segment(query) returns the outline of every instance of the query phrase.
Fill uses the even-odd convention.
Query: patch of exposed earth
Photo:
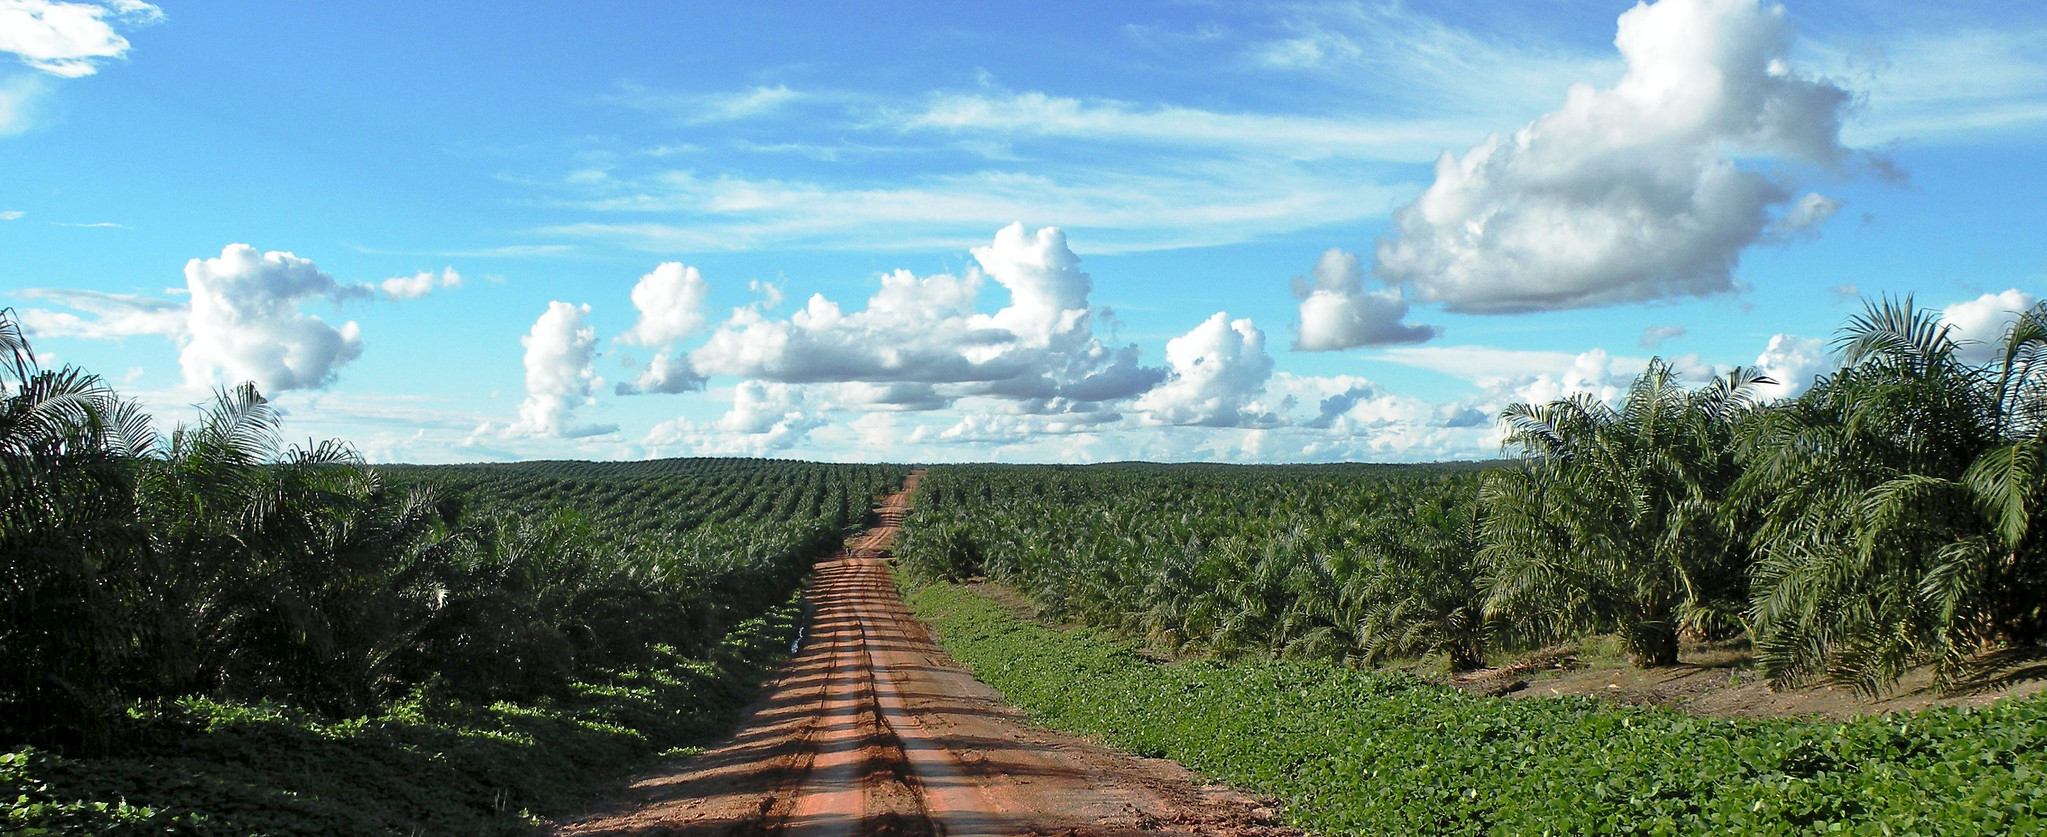
[[[900,494],[881,508],[883,525],[820,566],[807,598],[814,615],[799,653],[734,735],[704,753],[640,781],[601,811],[558,828],[559,835],[686,835],[737,834],[844,835],[1231,835],[1261,837],[1297,834],[1276,824],[1273,809],[1233,789],[1206,784],[1174,762],[1141,758],[1028,723],[1024,716],[947,657],[903,606],[884,559],[905,508]]]

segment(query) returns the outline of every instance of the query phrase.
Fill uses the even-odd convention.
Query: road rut
[[[813,615],[798,653],[736,732],[713,748],[665,773],[640,780],[609,810],[559,828],[560,835],[665,835],[766,834],[818,837],[850,835],[1234,835],[1272,837],[1296,834],[1273,823],[1270,811],[1242,793],[1202,783],[1176,763],[1134,756],[1031,724],[990,689],[948,658],[902,604],[884,559],[915,484],[916,475],[880,509],[883,522],[840,555],[819,565],[807,597]]]

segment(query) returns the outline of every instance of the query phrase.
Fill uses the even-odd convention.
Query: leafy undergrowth
[[[542,814],[576,805],[616,776],[647,764],[667,749],[702,743],[725,729],[771,670],[786,657],[800,609],[795,599],[733,629],[708,660],[691,660],[666,649],[657,665],[621,674],[602,685],[576,684],[567,695],[530,704],[467,705],[422,689],[380,716],[324,723],[283,708],[190,700],[131,714],[133,745],[116,757],[73,760],[33,749],[0,754],[0,833],[88,835],[297,835],[528,834]]]
[[[934,583],[910,594],[911,608],[934,629],[947,651],[1035,718],[1056,727],[1092,734],[1141,755],[1171,758],[1208,775],[1281,798],[1293,823],[1316,831],[1362,834],[2022,834],[2047,827],[2047,700],[2007,702],[1973,712],[1946,709],[1845,723],[1706,720],[1663,709],[1616,707],[1586,697],[1505,701],[1471,695],[1398,673],[1283,662],[1158,664],[1134,654],[1132,645],[1091,630],[1061,631],[1016,618],[999,605],[962,587]]]

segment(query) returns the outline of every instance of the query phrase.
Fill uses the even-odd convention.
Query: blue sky
[[[17,309],[45,362],[94,369],[171,424],[216,385],[254,378],[287,410],[290,436],[347,438],[379,462],[739,454],[863,460],[1425,460],[1497,454],[1496,411],[1515,400],[1618,392],[1653,354],[1671,359],[1692,378],[1759,364],[1793,391],[1830,366],[1825,341],[1865,296],[1908,293],[1984,339],[2047,290],[2047,15],[2036,4],[1764,3],[1734,0],[1533,3],[845,4],[779,9],[760,4],[322,4],[0,1],[0,304]]]

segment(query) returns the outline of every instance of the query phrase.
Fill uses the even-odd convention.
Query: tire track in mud
[[[794,837],[1069,835],[1231,835],[1279,837],[1296,833],[1272,824],[1269,809],[1230,789],[1205,785],[1174,763],[1136,757],[1029,724],[1022,714],[950,660],[903,606],[884,558],[916,484],[915,474],[880,509],[883,524],[853,541],[854,546],[820,565],[806,594],[813,617],[799,651],[734,733],[719,745],[662,773],[638,781],[606,811],[560,827],[560,835],[788,835]]]

